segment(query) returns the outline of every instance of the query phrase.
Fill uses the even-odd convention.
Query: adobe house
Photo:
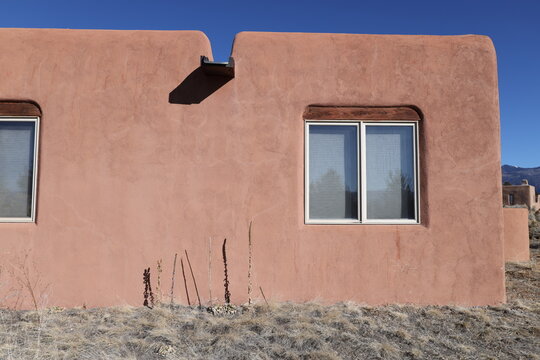
[[[142,305],[142,269],[151,267],[154,291],[157,284],[157,261],[162,259],[161,288],[165,299],[170,291],[174,253],[178,253],[174,301],[186,304],[179,260],[187,267],[184,249],[188,252],[202,302],[223,301],[222,241],[226,238],[231,300],[240,304],[248,300],[249,225],[252,221],[251,298],[261,299],[260,286],[270,301],[353,301],[371,304],[398,303],[484,305],[505,302],[498,94],[496,56],[492,41],[486,36],[425,36],[265,33],[246,32],[237,34],[229,62],[213,63],[209,39],[199,31],[135,31],[0,29],[0,116],[0,244],[2,272],[0,290],[21,307],[32,306],[23,285],[25,276],[40,280],[33,292],[48,305],[75,306]],[[186,269],[190,297],[195,298],[194,286]]]
[[[503,185],[503,205],[507,206],[520,205],[526,205],[530,209],[540,209],[540,195],[536,195],[535,186],[529,185],[528,180],[524,179],[520,185]]]

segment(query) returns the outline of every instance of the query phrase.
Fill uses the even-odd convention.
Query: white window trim
[[[418,122],[405,120],[377,121],[347,120],[312,120],[306,119],[304,128],[305,136],[304,159],[305,159],[304,170],[304,220],[305,224],[310,225],[338,225],[342,224],[353,225],[357,224],[366,225],[372,224],[387,225],[417,225],[421,223],[420,214],[420,184],[419,137]],[[358,209],[359,219],[309,219],[309,125],[330,125],[337,126],[341,125],[346,126],[357,125],[357,166],[358,172],[357,177],[359,193],[358,196]],[[366,125],[373,126],[409,126],[413,128],[414,135],[413,142],[414,181],[415,195],[414,201],[415,211],[415,219],[369,219],[366,217],[367,213],[367,202],[365,202],[367,189],[366,185],[366,150],[365,131]]]
[[[0,217],[0,223],[35,223],[36,213],[36,204],[37,182],[38,175],[39,143],[39,137],[40,117],[30,117],[18,116],[14,117],[6,116],[0,116],[0,122],[28,122],[30,121],[35,123],[34,140],[34,150],[32,187],[31,202],[31,213],[30,217]]]

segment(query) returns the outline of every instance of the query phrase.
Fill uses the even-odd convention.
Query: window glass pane
[[[414,157],[414,128],[410,126],[372,126],[366,125],[366,183],[367,219],[415,219],[415,207],[414,202],[415,196]]]
[[[32,190],[33,182],[34,140],[35,122],[18,122],[0,121],[0,217],[31,217]]]
[[[309,125],[309,219],[358,219],[358,183],[357,178],[358,174],[357,163],[357,126]]]

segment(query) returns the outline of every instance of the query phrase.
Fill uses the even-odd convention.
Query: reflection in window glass
[[[311,219],[358,219],[358,184],[357,151],[357,126],[309,125],[309,213]]]
[[[35,122],[31,121],[0,121],[0,218],[24,218],[31,217],[32,207],[32,200],[34,153],[34,142]]]
[[[413,126],[374,126],[366,125],[366,175],[367,219],[415,219],[415,192]]]

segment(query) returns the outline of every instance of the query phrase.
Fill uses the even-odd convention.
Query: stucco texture
[[[199,55],[211,55],[211,47],[204,33],[187,31],[105,31],[0,29],[0,99],[29,99],[38,103],[42,110],[36,224],[0,224],[0,250],[4,268],[20,269],[25,256],[34,276],[39,276],[49,306],[104,306],[118,304],[142,305],[142,271],[150,266],[155,289],[157,260],[163,259],[162,290],[169,293],[174,254],[188,251],[203,302],[212,297],[223,300],[221,242],[226,238],[232,302],[247,301],[248,245],[248,224],[253,221],[253,297],[261,300],[260,286],[270,301],[354,301],[371,304],[396,303],[481,305],[505,302],[498,96],[496,57],[491,40],[483,36],[412,36],[264,33],[239,33],[232,46],[236,76],[197,105],[169,104],[169,93],[199,66]],[[421,109],[420,133],[421,225],[304,225],[304,110],[310,104],[355,106],[414,105]],[[176,272],[175,301],[187,303],[179,266]],[[191,298],[195,291],[188,277]]]
[[[505,261],[512,262],[525,262],[530,260],[529,239],[528,216],[529,212],[527,208],[503,208],[504,220],[504,247]]]

